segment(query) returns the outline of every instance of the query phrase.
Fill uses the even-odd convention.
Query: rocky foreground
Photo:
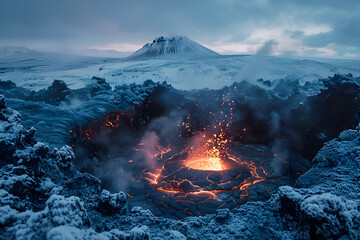
[[[313,167],[299,178],[295,187],[283,186],[266,202],[249,202],[234,210],[219,209],[216,214],[178,220],[156,217],[148,210],[138,207],[128,208],[126,194],[122,192],[112,194],[101,187],[101,181],[88,173],[81,173],[74,168],[72,161],[75,157],[71,147],[67,146],[52,149],[34,139],[35,128],[26,129],[22,126],[19,113],[7,107],[3,96],[0,97],[0,239],[169,239],[340,239],[360,239],[360,193],[359,189],[360,165],[360,129],[343,131],[339,137],[326,143],[313,160]]]

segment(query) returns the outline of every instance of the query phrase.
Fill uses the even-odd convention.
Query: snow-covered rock
[[[108,232],[97,233],[92,229],[81,229],[69,226],[57,226],[59,227],[52,228],[46,235],[46,239],[51,240],[114,240],[112,239],[123,240],[128,239],[129,236],[130,235],[115,229]]]
[[[228,219],[230,217],[230,213],[229,209],[225,208],[223,209],[218,209],[216,212],[216,219],[220,220],[220,221]]]
[[[150,231],[148,227],[146,226],[143,226],[139,227],[134,227],[130,232],[130,239],[133,240],[149,240],[150,238]]]
[[[149,218],[150,217],[154,217],[154,216],[149,209],[143,209],[142,207],[136,206],[131,209],[131,213],[136,216],[141,217]]]
[[[358,210],[359,205],[355,202],[350,200],[344,200],[337,196],[329,193],[325,193],[323,194],[310,196],[301,203],[301,209],[304,214],[305,219],[303,219],[311,225],[315,226],[315,235],[320,236],[324,238],[330,238],[339,237],[343,235],[348,235],[353,238],[356,235],[353,231],[354,224],[358,225],[360,222],[360,213]]]
[[[118,104],[122,103],[123,101],[130,105],[136,105],[141,103],[148,97],[150,93],[154,91],[155,88],[162,87],[170,88],[170,87],[166,82],[162,83],[156,83],[151,80],[147,80],[142,84],[136,84],[134,83],[129,85],[125,84],[121,85],[115,87],[113,99]]]
[[[56,158],[58,165],[62,168],[68,168],[71,166],[71,162],[75,159],[75,155],[71,147],[67,145],[65,146],[64,146],[59,149],[55,148],[52,153],[52,155]]]
[[[62,101],[64,101],[67,96],[70,95],[70,90],[65,82],[61,80],[54,80],[51,86],[50,85],[47,89],[43,89],[37,92],[33,91],[32,91],[28,97],[29,100],[36,101],[42,101],[49,104],[58,105]]]
[[[186,237],[182,234],[179,232],[175,230],[171,230],[167,232],[163,235],[165,236],[167,240],[186,240]]]
[[[0,189],[0,206],[6,206],[6,205],[10,206],[10,207],[18,210],[23,209],[24,209],[24,206],[19,197],[17,197],[11,194],[4,189]]]
[[[17,213],[17,211],[16,210],[11,208],[9,205],[5,205],[0,207],[0,227],[4,227],[5,226],[10,225],[11,222],[15,221],[15,217]]]
[[[97,95],[103,91],[107,91],[111,90],[111,86],[106,82],[104,78],[95,77],[95,76],[91,78],[91,83],[87,86],[89,89],[91,96],[93,96]]]
[[[27,211],[16,215],[16,224],[9,229],[14,232],[17,239],[44,239],[46,235],[52,228],[60,226],[68,226],[77,228],[81,228],[89,226],[89,221],[85,210],[79,198],[75,197],[66,198],[62,196],[56,195],[52,195],[46,203],[46,208],[42,211],[37,212]]]
[[[127,211],[127,203],[126,194],[123,192],[115,193],[111,194],[110,192],[105,189],[104,189],[101,194],[99,203],[99,207],[102,212],[107,214],[111,214],[116,213],[125,214]]]

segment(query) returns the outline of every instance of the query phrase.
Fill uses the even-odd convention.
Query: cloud
[[[297,30],[293,31],[286,29],[284,30],[284,34],[290,37],[290,38],[297,39],[302,38],[304,35],[304,31],[301,31]]]
[[[325,33],[321,33],[313,35],[307,36],[309,37],[304,38],[304,44],[308,46],[315,47],[324,47],[330,44],[336,44],[345,46],[360,47],[360,18],[355,21],[347,22],[340,24],[335,25],[333,30]]]
[[[303,54],[308,56],[323,57],[329,57],[333,56],[337,54],[337,52],[331,49],[323,48],[319,48],[317,49],[313,48],[309,48],[303,52]]]
[[[261,0],[254,1],[236,0],[198,0],[194,1],[142,0],[133,1],[119,0],[76,0],[49,1],[45,0],[17,0],[7,1],[0,1],[0,45],[21,45],[38,49],[44,48],[58,50],[68,49],[91,48],[107,49],[111,46],[117,46],[120,51],[130,51],[131,46],[140,46],[160,35],[168,36],[173,35],[185,35],[192,39],[208,46],[213,46],[225,53],[235,53],[239,52],[251,53],[269,39],[274,39],[279,43],[276,47],[279,52],[288,52],[299,51],[303,45],[298,41],[302,40],[304,45],[310,47],[324,47],[330,44],[359,47],[359,24],[360,0],[345,0],[340,2],[335,0],[303,1]],[[129,49],[122,48],[129,45]]]

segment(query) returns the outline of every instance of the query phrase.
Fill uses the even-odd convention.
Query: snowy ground
[[[166,81],[177,89],[187,90],[204,88],[217,89],[245,79],[254,82],[259,78],[270,80],[286,78],[300,79],[304,82],[328,77],[336,73],[344,74],[351,73],[356,76],[360,75],[360,60],[332,60],[326,59],[306,60],[294,58],[267,57],[255,55],[251,56],[243,55],[206,57],[207,58],[162,58],[143,60],[111,59],[69,56],[56,54],[47,54],[35,52],[14,56],[0,56],[0,80],[12,80],[19,86],[37,90],[50,86],[54,79],[64,80],[73,90],[88,85],[92,76],[102,77],[113,86],[125,83],[141,83],[148,79],[155,81]]]

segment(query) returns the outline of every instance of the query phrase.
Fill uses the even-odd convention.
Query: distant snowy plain
[[[254,83],[260,78],[267,80],[275,80],[284,78],[299,79],[302,83],[332,76],[336,73],[344,74],[351,73],[356,76],[360,76],[360,60],[346,60],[318,59],[314,60],[253,55],[230,55],[202,57],[193,57],[159,58],[135,60],[125,58],[121,59],[109,58],[82,57],[50,53],[42,53],[34,51],[22,53],[0,55],[0,80],[12,80],[19,86],[36,90],[50,86],[54,79],[64,80],[72,90],[89,85],[91,77],[95,76],[103,78],[113,86],[132,83],[141,83],[148,79],[155,81],[166,81],[174,87],[183,90],[200,89],[204,88],[217,89],[245,79]]]

